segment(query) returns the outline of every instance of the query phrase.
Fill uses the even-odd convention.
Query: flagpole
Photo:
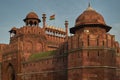
[[[88,0],[88,5],[90,5],[91,1],[92,0]]]
[[[54,26],[55,24],[55,19],[54,21]]]

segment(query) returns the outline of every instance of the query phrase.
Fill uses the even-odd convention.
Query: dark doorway
[[[8,80],[15,80],[15,71],[11,63],[10,65],[9,63],[7,71],[8,76]]]

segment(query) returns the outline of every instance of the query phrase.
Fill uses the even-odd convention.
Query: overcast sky
[[[47,24],[50,25],[55,25],[55,26],[64,28],[64,21],[67,20],[69,21],[69,27],[73,27],[75,23],[75,20],[88,6],[89,1],[90,1],[92,7],[103,16],[106,22],[106,24],[112,27],[111,31],[108,33],[115,35],[116,35],[116,40],[120,42],[120,0],[4,0],[0,0],[0,43],[9,43],[9,33],[8,31],[14,26],[18,28],[23,26],[24,24],[23,20],[29,12],[33,11],[37,13],[40,19],[41,19],[43,13],[46,13],[47,17]],[[51,21],[49,20],[49,16],[53,14],[57,15],[55,21]],[[40,23],[40,26],[42,26],[42,23]]]

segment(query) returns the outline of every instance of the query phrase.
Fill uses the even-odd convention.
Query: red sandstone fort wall
[[[116,48],[118,48],[117,42],[114,40],[114,36],[109,34],[103,34],[99,35],[93,34],[87,34],[83,33],[85,34],[76,35],[69,37],[68,42],[68,70],[69,68],[68,75],[68,79],[75,79],[79,80],[77,76],[74,75],[76,75],[80,76],[80,78],[84,79],[93,78],[98,79],[96,78],[105,79],[114,80],[115,78],[115,69],[116,65],[115,61],[116,55]],[[106,70],[105,68],[108,68],[105,66],[111,66],[111,69]],[[80,72],[81,72],[81,74],[77,73]],[[114,74],[114,78],[113,76]],[[102,67],[104,68],[101,68]]]

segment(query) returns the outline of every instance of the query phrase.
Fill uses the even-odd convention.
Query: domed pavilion
[[[78,16],[75,23],[75,27],[74,27],[70,29],[70,33],[76,34],[75,33],[76,31],[86,27],[96,27],[97,25],[97,27],[105,29],[107,33],[111,28],[111,27],[106,25],[106,24],[102,15],[94,10],[90,5],[90,3],[88,7],[80,16]]]

